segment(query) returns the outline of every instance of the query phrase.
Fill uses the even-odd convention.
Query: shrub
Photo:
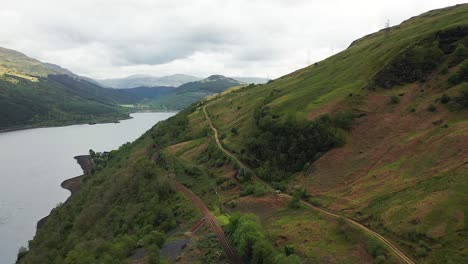
[[[235,200],[232,200],[228,202],[227,205],[231,208],[235,208],[238,204],[239,203]]]
[[[468,57],[468,51],[464,45],[463,43],[459,43],[456,48],[452,54],[452,61],[455,65],[461,62],[466,58]]]
[[[437,109],[435,105],[431,104],[432,105],[428,105],[430,106],[426,109],[430,112],[435,112]]]
[[[380,255],[376,257],[374,261],[375,264],[382,264],[386,263],[386,257],[384,255]]]
[[[283,252],[277,251],[270,241],[268,240],[257,216],[249,214],[243,214],[235,213],[230,216],[229,222],[226,226],[226,231],[230,239],[240,255],[246,263],[270,263],[274,264],[278,263],[289,263],[291,264],[300,263],[296,255],[295,257],[289,250],[290,255],[286,257],[286,250]]]
[[[286,256],[289,256],[295,253],[295,250],[294,245],[288,244],[289,245],[285,245],[284,248],[284,252]]]
[[[27,254],[27,249],[23,246],[22,245],[19,249],[17,256],[17,261],[18,261],[22,258]]]
[[[343,129],[348,130],[351,128],[352,122],[355,116],[351,111],[341,111],[343,112],[339,112],[332,115],[331,118],[335,126],[340,128]]]
[[[372,255],[373,257],[377,258],[377,256],[381,255],[385,255],[385,250],[381,245],[379,241],[378,241],[374,238],[369,238],[367,242],[367,249],[368,253]]]
[[[416,250],[416,255],[420,258],[427,256],[427,250],[423,247],[418,247]]]
[[[441,98],[440,97],[440,101],[443,105],[444,104],[448,103],[451,99],[447,94],[443,94]]]
[[[400,102],[400,98],[397,96],[394,95],[392,96],[391,97],[390,103],[393,104],[398,104]]]
[[[468,81],[468,59],[465,59],[464,61],[460,63],[459,69],[458,72],[455,73],[450,76],[448,80],[450,84],[455,85],[456,85],[462,82]]]
[[[292,199],[289,201],[288,206],[289,208],[293,209],[297,209],[301,207],[301,205],[300,198],[298,196],[294,195]]]
[[[237,135],[238,133],[238,132],[237,128],[233,127],[232,129],[231,127],[231,132],[233,135]]]

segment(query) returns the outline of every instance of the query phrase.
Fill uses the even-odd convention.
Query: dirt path
[[[242,262],[233,249],[226,237],[223,230],[218,223],[215,218],[208,209],[200,198],[193,193],[192,191],[176,181],[176,189],[182,193],[196,205],[202,212],[207,222],[210,226],[213,231],[216,234],[219,241],[222,245],[224,249],[226,255],[231,262],[237,264]]]
[[[306,206],[317,211],[329,216],[336,218],[340,217],[346,220],[350,223],[375,237],[377,239],[386,245],[391,252],[399,259],[405,263],[410,264],[415,264],[415,262],[396,246],[386,238],[362,224],[352,219],[326,210],[313,205],[303,200],[302,199],[301,203]],[[206,110],[207,105],[203,105],[203,110],[206,117],[212,130],[214,131],[216,144],[224,153],[233,159],[243,168],[251,171],[249,167],[242,162],[233,154],[225,149],[222,145],[218,137],[218,130],[214,126]],[[254,179],[260,182],[264,185],[271,189],[275,189],[272,187],[253,173]],[[284,197],[292,198],[292,196],[287,194],[279,194]]]

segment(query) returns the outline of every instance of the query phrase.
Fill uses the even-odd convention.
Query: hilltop
[[[234,79],[219,75],[212,75],[204,79],[197,81],[186,83],[176,88],[170,93],[145,103],[156,109],[175,109],[179,110],[185,108],[191,104],[208,96],[225,91],[226,89],[237,86],[242,86],[244,84]]]
[[[148,75],[133,75],[123,78],[96,80],[100,84],[105,87],[121,89],[124,88],[149,87],[168,86],[177,87],[186,83],[200,80],[200,78],[188,75],[180,74],[171,75],[159,77]]]
[[[14,50],[0,48],[0,109],[2,113],[0,120],[0,130],[40,126],[59,125],[77,123],[100,122],[111,122],[128,117],[127,111],[117,105],[121,103],[134,103],[138,101],[130,94],[112,89],[105,89],[86,79],[56,65],[43,63]]]
[[[217,263],[236,262],[238,256],[246,263],[465,263],[467,259],[467,228],[466,224],[468,176],[468,4],[428,12],[355,41],[345,50],[331,57],[267,83],[233,88],[193,104],[166,121],[159,123],[137,140],[105,156],[95,155],[96,172],[83,178],[81,190],[64,205],[55,208],[18,263],[76,263],[142,261],[159,263],[167,249],[190,240],[177,255],[178,263]],[[194,199],[181,185],[189,189],[203,201],[210,212],[193,207]],[[221,235],[210,214],[221,224],[228,241]],[[198,85],[214,81],[206,80]]]

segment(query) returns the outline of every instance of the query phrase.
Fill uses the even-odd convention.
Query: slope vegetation
[[[83,78],[55,65],[45,64],[12,50],[0,48],[0,110],[2,114],[0,118],[0,130],[20,128],[31,126],[39,126],[102,121],[112,121],[129,117],[124,110],[118,107],[117,103],[134,103],[139,100],[132,95],[121,91],[110,89],[105,89]]]
[[[213,94],[222,92],[231,87],[243,85],[239,81],[219,75],[212,75],[205,79],[197,81],[186,83],[178,87],[168,94],[159,97],[153,100],[146,101],[146,104],[148,104],[152,107],[158,109],[183,109],[195,102]]]
[[[223,227],[238,256],[246,263],[405,263],[467,263],[467,232],[466,225],[468,176],[468,5],[459,5],[426,13],[408,20],[397,26],[361,38],[341,53],[263,85],[252,85],[231,89],[194,104],[168,120],[158,124],[138,140],[105,157],[95,159],[100,169],[84,181],[81,191],[63,206],[57,208],[31,243],[29,252],[24,253],[19,263],[111,263],[126,261],[138,250],[145,250],[150,264],[161,247],[189,237],[195,242],[177,254],[181,263],[225,263],[220,244],[214,245],[204,236],[183,233],[200,220],[200,214],[174,188],[175,182],[180,183],[199,197]]]

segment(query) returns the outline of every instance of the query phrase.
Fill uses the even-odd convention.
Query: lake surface
[[[14,263],[20,246],[27,246],[28,240],[33,238],[37,221],[49,214],[50,210],[60,203],[65,201],[70,194],[67,190],[61,188],[60,183],[66,179],[83,174],[82,170],[73,157],[79,155],[88,154],[89,148],[98,151],[107,151],[118,148],[122,144],[135,140],[159,121],[167,119],[176,113],[136,113],[131,115],[134,119],[124,120],[116,124],[77,125],[62,127],[42,128],[0,133],[0,264]]]

